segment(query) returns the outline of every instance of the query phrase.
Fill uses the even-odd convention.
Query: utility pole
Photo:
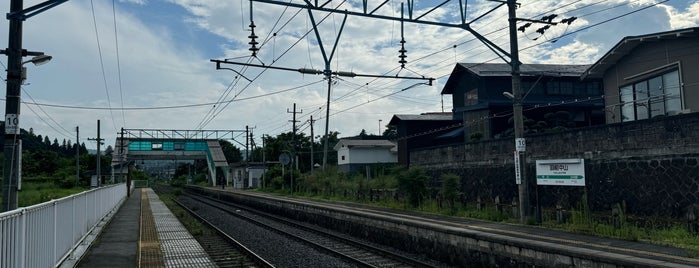
[[[4,155],[3,192],[3,207],[2,211],[7,211],[16,209],[18,200],[17,195],[17,187],[21,179],[21,165],[19,165],[19,161],[21,154],[20,146],[21,142],[19,121],[20,109],[22,54],[22,20],[18,18],[12,18],[8,16],[9,21],[9,34],[8,47],[5,53],[8,57],[6,100],[5,117]],[[23,0],[12,0],[10,4],[10,13],[21,12],[23,7]]]
[[[119,155],[120,173],[123,174],[123,166],[126,162],[127,166],[126,186],[127,188],[127,196],[130,197],[131,181],[131,164],[126,161],[126,157],[124,155],[124,147],[126,146],[124,142],[124,129],[122,126],[120,133],[120,142]],[[191,179],[191,175],[190,173],[190,177]]]
[[[314,122],[312,114],[310,117],[310,127],[311,135],[310,133],[311,138],[310,151],[310,169],[312,173],[314,169],[314,144],[315,146],[314,139]]]
[[[244,175],[245,173],[245,177],[243,180],[243,187],[245,187],[245,182],[247,182],[249,177],[249,159],[250,155],[249,151],[250,131],[249,126],[246,125],[246,134],[245,149],[246,153],[245,157],[245,170]]]
[[[297,112],[296,107],[296,103],[294,103],[293,106],[293,111],[289,111],[287,108],[287,113],[292,113],[292,139],[291,144],[292,148],[291,152],[292,154],[291,159],[292,157],[291,172],[291,192],[293,195],[294,187],[294,165],[297,165],[296,168],[297,170],[298,166],[298,161],[296,153],[296,143],[295,139],[296,135],[296,123],[298,122],[296,119],[296,114],[304,113],[302,112],[304,111]]]
[[[265,142],[265,136],[263,133],[262,138],[262,160],[265,170],[265,172],[262,173],[262,188],[265,188],[265,177],[266,169],[267,165],[266,158],[265,149],[266,151]]]
[[[75,186],[77,187],[79,184],[79,173],[80,175],[79,169],[80,165],[79,163],[80,155],[80,151],[79,132],[79,126],[76,126],[76,175]]]
[[[23,0],[10,0],[10,11],[6,17],[9,21],[8,40],[8,47],[0,52],[8,56],[7,66],[5,108],[4,158],[4,164],[2,188],[3,203],[1,211],[9,211],[17,208],[18,198],[17,192],[21,186],[21,141],[19,120],[20,116],[21,86],[23,76],[22,61],[22,56],[37,56],[28,61],[37,64],[43,64],[52,58],[41,52],[35,52],[27,51],[22,48],[23,21],[31,17],[58,5],[68,0],[50,0],[23,10]]]
[[[100,120],[97,120],[97,138],[93,139],[94,138],[88,138],[88,140],[95,141],[96,141],[97,145],[96,165],[97,183],[96,183],[95,187],[100,187],[101,185],[101,154],[100,147],[103,143],[101,142],[105,139],[100,138]]]
[[[512,81],[512,93],[514,97],[513,101],[514,133],[516,144],[523,136],[522,91],[521,90],[520,63],[518,54],[517,26],[516,7],[517,5],[516,0],[507,0],[509,19],[509,26],[511,63]],[[519,169],[516,169],[516,177],[521,179],[518,186],[519,202],[520,222],[525,223],[530,214],[530,208],[528,182],[526,175],[526,169],[525,152],[516,150],[517,158]]]

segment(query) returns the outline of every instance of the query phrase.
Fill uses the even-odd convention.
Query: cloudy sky
[[[296,72],[235,65],[225,66],[238,71],[217,70],[210,59],[228,59],[235,62],[290,68],[325,69],[325,63],[307,11],[259,2],[251,2],[240,0],[71,0],[25,21],[23,47],[31,51],[41,51],[54,57],[50,63],[40,66],[27,66],[27,78],[22,92],[21,127],[54,139],[75,141],[75,127],[80,126],[80,140],[90,148],[97,146],[85,138],[96,138],[96,121],[101,120],[102,137],[113,146],[118,129],[239,130],[252,127],[259,144],[259,136],[291,131],[292,107],[296,102],[300,130],[310,135],[310,116],[315,120],[314,129],[316,136],[325,130],[325,106],[328,85],[323,76]],[[322,43],[328,57],[338,36],[337,48],[330,61],[331,70],[361,74],[436,78],[432,86],[420,84],[425,81],[387,78],[334,78],[330,98],[330,131],[340,131],[340,136],[355,136],[363,129],[372,134],[378,133],[394,114],[415,114],[451,110],[451,96],[438,94],[456,62],[503,62],[468,32],[460,28],[405,23],[403,33],[399,22],[349,15],[342,29],[343,15],[313,12]],[[544,25],[534,25],[518,35],[522,63],[592,64],[623,37],[697,26],[699,22],[699,0],[521,0],[518,17],[536,19],[548,14],[557,14],[555,21],[574,16],[579,17],[570,25],[555,25],[542,35],[535,30]],[[471,24],[472,28],[509,52],[507,9],[503,6]],[[461,22],[458,1],[454,0],[424,16],[421,20],[457,25]],[[498,3],[482,0],[468,1],[466,12],[468,22],[496,7]],[[401,0],[391,0],[374,13],[389,17],[400,17]],[[327,7],[362,12],[361,0],[329,1]],[[417,0],[413,17],[422,15],[443,1]],[[255,59],[249,50],[250,20],[255,23],[259,51]],[[401,35],[405,37],[408,62],[404,69],[398,64]],[[0,26],[0,43],[7,44],[8,20],[3,20]],[[370,0],[368,10],[372,10],[383,1]],[[3,14],[9,12],[9,0],[0,6]],[[25,0],[25,8],[43,1]],[[7,57],[0,57],[4,69]]]

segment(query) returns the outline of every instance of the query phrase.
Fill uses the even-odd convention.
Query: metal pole
[[[311,135],[310,154],[310,169],[312,173],[314,169],[314,126],[314,123],[313,116],[311,114],[310,119],[310,127]]]
[[[5,118],[4,165],[2,189],[3,199],[2,211],[8,211],[16,209],[18,201],[17,194],[17,185],[21,179],[19,161],[21,157],[21,152],[17,146],[21,138],[20,133],[19,119],[20,111],[20,95],[22,71],[22,20],[16,17],[8,17],[9,25],[8,47],[5,53],[8,55]],[[10,4],[10,13],[21,12],[23,8],[23,0],[12,0]]]
[[[512,80],[513,107],[514,131],[515,141],[523,137],[523,127],[522,94],[520,87],[521,82],[520,71],[520,64],[518,54],[517,27],[516,26],[516,0],[507,0],[509,16],[510,44]],[[515,174],[521,178],[521,182],[518,186],[520,219],[521,223],[525,223],[530,214],[528,182],[526,175],[526,169],[525,152],[518,152],[519,156],[519,174]]]
[[[77,187],[79,184],[79,171],[80,163],[79,165],[80,151],[79,132],[79,126],[76,126],[76,175],[75,186]]]
[[[326,107],[325,126],[324,142],[323,163],[322,167],[324,171],[325,169],[327,164],[328,152],[328,146],[329,138],[328,134],[329,130],[329,118],[330,104],[331,82],[331,76],[329,72],[326,75],[326,76],[328,80],[327,95]],[[329,71],[329,64],[326,64],[326,71]]]
[[[100,137],[100,120],[97,120],[97,140],[96,138],[97,144],[97,161],[96,165],[97,181],[97,187],[101,187],[101,156],[100,147],[102,139]]]

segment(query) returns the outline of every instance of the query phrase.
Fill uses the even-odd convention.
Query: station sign
[[[552,160],[536,160],[536,171],[537,185],[549,185],[572,186],[585,186],[585,170],[584,159],[554,159]]]

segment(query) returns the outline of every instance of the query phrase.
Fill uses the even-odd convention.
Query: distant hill
[[[24,129],[20,129],[22,140],[22,151],[53,151],[64,157],[75,155],[75,148],[76,144],[70,140],[63,139],[59,141],[57,138],[52,138],[34,133],[32,127],[28,131]],[[0,120],[0,132],[5,134],[5,122]],[[81,154],[85,152],[89,152],[85,146],[84,141],[80,146]],[[4,144],[4,135],[0,135],[0,144]],[[90,153],[95,155],[96,151]]]

